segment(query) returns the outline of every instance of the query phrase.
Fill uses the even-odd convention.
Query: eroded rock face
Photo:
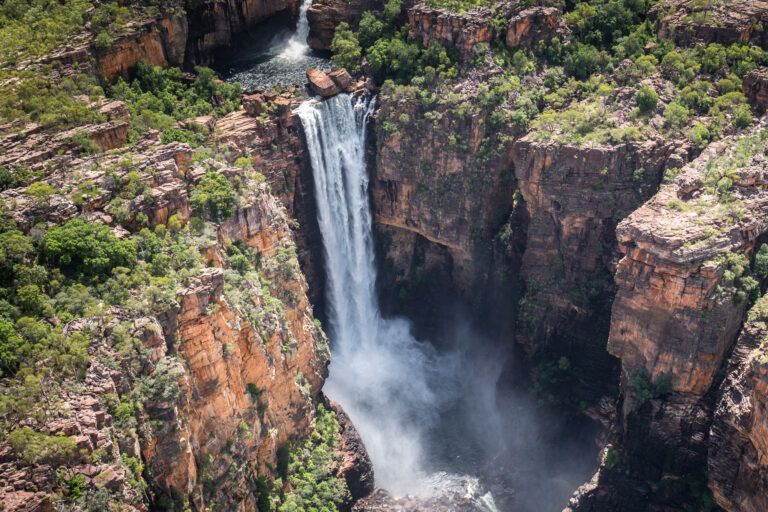
[[[300,4],[300,0],[206,0],[201,6],[189,12],[188,16],[189,30],[189,37],[186,44],[186,64],[209,65],[213,59],[213,52],[221,48],[231,47],[236,42],[238,37],[245,36],[246,32],[276,14],[283,14],[293,19],[297,18]]]
[[[468,295],[473,286],[487,277],[489,269],[480,263],[473,267],[473,258],[488,249],[481,241],[491,239],[513,210],[515,184],[513,175],[510,147],[499,142],[499,137],[512,136],[514,130],[508,125],[493,130],[488,127],[489,110],[462,117],[455,114],[455,106],[441,106],[439,116],[424,109],[418,101],[388,97],[384,91],[378,98],[380,103],[375,141],[377,145],[375,167],[371,187],[376,227],[382,234],[385,265],[382,279],[389,282],[388,286],[399,287],[423,280],[429,273],[431,283],[442,283],[453,292]]]
[[[733,471],[743,462],[733,451],[734,446],[749,447],[749,431],[732,436],[733,444],[724,443],[723,433],[741,425],[734,415],[747,406],[739,397],[739,390],[749,388],[748,366],[739,348],[724,387],[724,398],[717,407],[717,424],[710,430],[715,409],[719,370],[736,339],[747,305],[749,287],[759,285],[750,269],[749,257],[758,238],[768,230],[763,214],[768,198],[765,186],[768,174],[764,135],[760,135],[761,126],[754,126],[749,133],[713,144],[645,204],[619,224],[617,232],[623,256],[615,276],[619,288],[613,305],[608,350],[622,361],[622,405],[613,460],[603,463],[594,480],[572,500],[571,510],[600,510],[613,507],[634,511],[632,501],[646,504],[649,510],[661,510],[668,505],[686,506],[666,480],[685,476],[688,485],[705,485],[707,459],[715,475],[708,481],[720,504],[731,510],[741,510],[743,495],[728,503],[728,478],[734,488],[753,485],[762,478],[760,468],[740,481]],[[743,338],[745,346],[751,343],[749,326]],[[762,427],[756,426],[755,434],[759,439]],[[730,197],[739,207],[735,213]],[[744,457],[749,460],[748,447]]]
[[[446,47],[454,46],[466,60],[474,56],[474,47],[479,43],[490,43],[494,33],[490,23],[493,14],[490,6],[482,7],[462,13],[456,13],[446,8],[438,8],[430,7],[422,3],[418,3],[408,10],[409,24],[410,22],[409,38],[420,38],[426,47],[433,38]]]
[[[367,11],[380,12],[383,8],[385,2],[381,0],[351,0],[347,1],[331,0],[314,0],[306,15],[310,26],[310,33],[308,39],[308,43],[311,48],[319,50],[329,50],[333,37],[335,29],[341,22],[348,22],[352,28],[356,29],[363,13]]]
[[[529,47],[540,41],[548,41],[555,37],[563,39],[568,31],[557,7],[534,7],[520,12],[509,19],[505,42],[508,47],[515,48],[522,46]]]
[[[716,408],[711,429],[708,459],[709,485],[718,504],[729,512],[756,512],[768,509],[768,360],[766,356],[766,340],[768,336],[765,313],[768,306],[768,296],[764,296],[750,311],[750,320],[744,327],[732,354],[727,377],[721,387],[722,396]]]
[[[567,33],[567,29],[557,7],[535,7],[523,10],[518,3],[479,7],[465,12],[454,12],[448,8],[434,8],[420,2],[407,10],[410,25],[409,38],[421,40],[425,46],[433,39],[448,47],[455,46],[465,60],[471,59],[476,53],[475,47],[482,43],[487,45],[496,37],[502,39],[508,47],[514,48],[532,45],[543,40],[548,41],[555,37],[564,38]],[[499,32],[493,20],[506,20],[506,32]]]
[[[667,168],[673,167],[687,157],[688,149],[683,142],[650,141],[590,148],[552,143],[539,143],[528,137],[515,143],[513,150],[516,176],[530,218],[525,252],[523,256],[521,273],[528,286],[518,316],[517,340],[532,359],[566,357],[573,359],[577,366],[585,365],[586,374],[610,378],[615,362],[604,352],[610,314],[611,298],[615,290],[612,276],[616,258],[614,231],[619,220],[653,194]]]
[[[754,70],[744,77],[742,84],[742,91],[748,99],[750,103],[755,104],[758,110],[764,112],[768,106],[768,68],[759,68]]]
[[[133,477],[118,463],[122,454],[143,460],[151,472],[153,485],[168,495],[195,501],[198,510],[213,502],[256,512],[258,498],[253,484],[258,476],[275,474],[278,448],[290,439],[306,437],[313,427],[314,405],[327,373],[329,354],[327,340],[315,320],[307,294],[307,284],[296,257],[292,230],[286,210],[255,175],[210,159],[206,163],[231,180],[239,179],[244,192],[232,217],[211,225],[214,236],[195,242],[208,266],[193,266],[177,288],[164,291],[171,295],[147,308],[152,314],[138,319],[135,311],[114,308],[103,316],[87,317],[67,325],[65,334],[87,329],[91,334],[92,362],[80,392],[61,394],[62,405],[45,425],[30,424],[35,428],[74,437],[84,461],[75,461],[72,475],[82,474],[117,493],[124,489],[121,501],[141,509],[146,497],[137,495],[126,482]],[[167,223],[172,216],[185,226],[190,212],[188,186],[197,182],[207,169],[200,163],[191,163],[192,150],[184,143],[159,144],[157,133],[151,132],[126,154],[102,154],[82,158],[67,152],[45,162],[50,172],[44,180],[56,190],[73,190],[44,204],[27,196],[24,187],[3,191],[2,202],[15,205],[11,213],[25,232],[41,220],[53,225],[83,214],[90,222],[112,224],[118,237],[129,234],[118,224],[130,225],[139,213],[145,213],[149,227]],[[17,476],[18,486],[2,487],[3,504],[16,506],[8,510],[51,509],[50,497],[56,483],[56,468],[38,467]],[[270,285],[247,280],[234,291],[228,280],[227,248],[238,241],[260,255],[260,274]],[[139,368],[115,369],[103,362],[100,355],[113,353],[117,324],[125,324],[147,352],[147,362]],[[357,493],[365,493],[372,484],[370,464],[352,425],[344,424],[346,472]],[[126,438],[126,427],[115,435],[109,401],[133,392],[141,392],[138,434]],[[118,216],[112,198],[129,180],[142,193],[132,199],[122,198],[125,211]],[[9,476],[18,455],[0,445],[0,475]],[[107,453],[102,464],[85,464],[85,457],[99,449]],[[167,379],[162,386],[148,383],[157,378]],[[28,490],[39,481],[35,493]]]
[[[306,98],[297,97],[292,89],[280,95],[256,93],[245,96],[243,102],[245,110],[233,112],[218,120],[216,124],[218,142],[237,153],[251,156],[254,162],[254,170],[264,175],[272,190],[296,220],[300,223],[301,229],[296,232],[298,253],[307,279],[310,284],[309,294],[313,305],[323,304],[325,271],[322,267],[322,239],[317,224],[313,192],[313,181],[300,128],[302,124],[293,112]]]
[[[768,2],[761,0],[719,0],[703,3],[696,0],[665,0],[654,7],[655,13],[662,13],[671,9],[673,13],[661,18],[659,28],[659,38],[670,39],[680,46],[693,46],[699,42],[712,43],[719,43],[726,46],[736,43],[746,44],[751,43],[768,49],[768,30],[764,27],[768,19]],[[649,16],[655,15],[649,12]]]
[[[108,51],[101,52],[91,47],[90,52],[95,56],[97,64],[96,69],[105,76],[108,81],[115,81],[119,75],[128,78],[129,72],[140,60],[145,60],[154,65],[165,67],[170,66],[181,66],[185,59],[185,49],[189,33],[187,17],[183,15],[172,15],[155,20],[146,20],[126,34],[115,40],[112,46]]]

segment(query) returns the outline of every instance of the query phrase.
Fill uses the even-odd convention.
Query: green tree
[[[48,183],[38,181],[31,184],[27,189],[26,194],[33,198],[39,207],[48,207],[50,199],[56,192],[54,188]]]
[[[235,192],[230,182],[222,175],[214,171],[208,171],[202,178],[192,194],[190,200],[193,210],[202,216],[214,220],[219,220],[229,218],[233,213],[236,199]]]
[[[362,55],[362,51],[358,40],[355,34],[350,28],[348,22],[342,22],[336,28],[331,45],[332,58],[335,64],[351,71],[355,71],[359,70],[359,63]]]
[[[690,111],[684,106],[678,102],[671,102],[665,109],[663,115],[665,119],[667,126],[674,128],[678,128],[687,124],[690,116]]]
[[[635,96],[637,106],[640,112],[647,113],[654,109],[658,103],[658,95],[650,86],[645,85],[639,88]]]
[[[111,229],[105,225],[87,222],[81,218],[75,218],[62,226],[51,228],[46,235],[43,241],[41,254],[44,260],[66,271],[82,271],[85,275],[106,277],[114,267],[121,266],[130,268],[136,265],[137,258],[136,247],[131,240],[120,240],[113,235]]]

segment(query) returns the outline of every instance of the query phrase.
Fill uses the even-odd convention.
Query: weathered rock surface
[[[189,27],[189,36],[186,43],[185,60],[186,64],[207,65],[212,63],[215,50],[230,47],[236,43],[239,37],[245,37],[247,32],[275,15],[281,14],[294,19],[298,16],[300,0],[206,0],[198,7],[191,10],[187,15]]]
[[[446,46],[455,46],[465,60],[471,59],[476,53],[475,48],[478,44],[488,45],[495,37],[499,37],[511,48],[530,46],[542,40],[548,41],[555,37],[563,38],[568,31],[556,7],[536,7],[524,9],[517,3],[502,4],[494,6],[483,6],[464,12],[455,12],[448,8],[434,8],[420,2],[407,10],[410,25],[409,38],[422,40],[425,47],[432,38]],[[506,20],[506,32],[497,32],[495,20]]]
[[[380,103],[375,141],[377,146],[371,187],[376,227],[381,233],[384,268],[380,278],[402,298],[418,299],[418,283],[426,281],[469,298],[473,286],[486,282],[491,270],[484,264],[492,249],[482,241],[491,239],[509,217],[513,209],[515,184],[513,175],[510,146],[499,142],[501,138],[514,135],[512,127],[507,125],[494,129],[488,128],[489,109],[467,116],[456,115],[454,105],[437,106],[439,113],[431,112],[413,99],[393,98],[382,92],[378,98]],[[465,92],[468,98],[474,89]]]
[[[617,234],[623,256],[615,276],[619,288],[613,305],[608,350],[622,361],[622,408],[617,427],[615,452],[610,463],[604,463],[592,482],[580,491],[571,504],[572,511],[612,509],[628,510],[664,510],[665,505],[685,506],[671,481],[682,477],[691,490],[706,483],[706,460],[715,471],[709,485],[720,503],[730,510],[740,510],[739,497],[729,504],[726,491],[715,489],[715,477],[719,486],[742,460],[731,458],[733,446],[749,446],[741,437],[735,435],[731,446],[724,442],[721,434],[734,426],[723,417],[739,411],[739,388],[745,386],[743,362],[731,364],[723,398],[718,408],[718,425],[710,429],[715,409],[719,370],[735,341],[746,309],[748,279],[752,279],[748,258],[760,236],[768,230],[763,212],[768,204],[768,159],[765,154],[765,139],[757,125],[750,133],[713,144],[652,198],[618,225]],[[732,482],[734,489],[760,478],[760,469]],[[751,343],[748,328],[744,344]],[[743,360],[738,348],[735,359]]]
[[[114,81],[119,76],[128,77],[128,73],[140,60],[145,60],[155,65],[164,67],[171,66],[180,66],[184,63],[186,42],[189,34],[187,18],[183,15],[172,15],[156,20],[151,19],[143,21],[127,33],[116,39],[110,49],[102,53],[93,48],[89,48],[90,53],[96,57],[96,69],[110,81]]]
[[[317,69],[309,69],[306,73],[311,90],[320,96],[327,97],[333,96],[341,92],[340,88],[330,76],[324,71]]]
[[[311,48],[319,50],[329,50],[335,29],[341,22],[347,22],[355,30],[363,13],[367,11],[380,12],[383,8],[385,2],[381,0],[351,0],[347,1],[331,0],[314,0],[307,13],[307,17],[310,27],[310,33],[308,39],[308,43]]]
[[[470,59],[474,54],[474,47],[480,43],[488,44],[492,40],[494,33],[490,23],[493,16],[491,6],[485,6],[462,13],[456,13],[447,8],[440,8],[430,7],[422,3],[418,3],[408,10],[409,24],[410,22],[409,38],[420,38],[425,46],[433,39],[448,47],[455,46],[465,59]]]
[[[768,31],[765,27],[768,22],[768,2],[761,0],[717,0],[706,2],[694,0],[666,0],[653,7],[657,13],[667,12],[671,8],[672,13],[662,18],[659,27],[659,38],[673,40],[678,46],[693,46],[699,42],[712,43],[719,43],[726,46],[736,43],[757,45],[765,49],[768,48]]]
[[[657,141],[588,147],[536,142],[529,137],[515,143],[513,151],[516,177],[530,218],[521,270],[527,289],[518,314],[517,340],[532,359],[556,359],[565,355],[588,375],[610,378],[615,363],[605,352],[612,295],[615,289],[612,280],[617,254],[614,233],[618,221],[653,194],[661,181],[664,171],[687,159],[689,150],[683,141]]]
[[[722,395],[715,411],[713,423],[711,428],[708,459],[709,485],[718,504],[727,511],[752,512],[768,510],[768,360],[766,356],[768,329],[766,325],[766,309],[768,305],[768,296],[764,296],[750,311],[749,321],[744,327],[731,357],[726,379],[721,386]]]
[[[759,68],[754,70],[745,76],[742,82],[742,88],[743,92],[750,102],[756,106],[758,110],[764,112],[768,106],[768,68]]]
[[[540,41],[548,41],[556,37],[563,39],[567,33],[567,28],[557,8],[553,7],[534,7],[520,12],[509,19],[505,40],[507,46],[513,48],[524,46],[530,47]]]

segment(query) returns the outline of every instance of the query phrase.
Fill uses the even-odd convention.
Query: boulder
[[[328,77],[342,90],[346,92],[352,92],[354,89],[355,81],[345,69],[341,68],[328,73]]]
[[[341,92],[339,88],[329,76],[326,72],[318,69],[309,69],[306,73],[311,88],[313,92],[324,97],[329,97],[337,94]]]

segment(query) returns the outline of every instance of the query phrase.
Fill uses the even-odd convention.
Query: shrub
[[[753,119],[753,115],[751,110],[748,105],[744,104],[739,106],[734,109],[733,114],[734,116],[732,121],[735,128],[740,129],[745,128],[750,125]]]
[[[110,49],[112,46],[114,41],[108,32],[104,31],[97,35],[94,42],[94,46],[97,51],[103,52]]]
[[[54,195],[56,191],[52,186],[47,183],[38,181],[31,184],[26,191],[26,194],[33,198],[38,206],[43,207],[48,206],[50,198]]]
[[[69,144],[73,145],[77,152],[81,155],[90,155],[95,154],[101,151],[101,148],[89,137],[85,133],[78,131],[68,140]]]
[[[401,11],[401,0],[389,0],[384,7],[384,17],[387,22],[391,24],[395,22],[400,15]]]
[[[690,139],[699,146],[701,147],[705,146],[709,143],[710,133],[706,126],[701,123],[696,123],[688,132],[687,134]]]
[[[194,211],[200,215],[209,219],[216,220],[226,219],[232,215],[234,210],[236,196],[233,188],[230,182],[222,175],[214,171],[208,171],[202,178],[192,194],[190,200]]]
[[[330,47],[333,61],[337,66],[343,67],[351,71],[355,71],[359,70],[359,62],[362,55],[362,51],[356,35],[352,31],[347,22],[342,22],[337,27]]]
[[[677,128],[685,125],[688,123],[690,112],[685,106],[677,102],[671,102],[665,109],[663,114],[667,127]]]
[[[119,266],[131,268],[136,264],[137,259],[136,246],[129,240],[120,240],[115,237],[109,227],[101,224],[89,223],[80,218],[68,221],[65,225],[51,228],[46,235],[43,241],[41,255],[44,260],[66,271],[81,271],[86,275],[97,277],[103,277],[108,275],[112,269]]]
[[[650,86],[641,86],[638,90],[635,96],[637,106],[640,112],[647,113],[654,109],[658,103],[659,96]]]

